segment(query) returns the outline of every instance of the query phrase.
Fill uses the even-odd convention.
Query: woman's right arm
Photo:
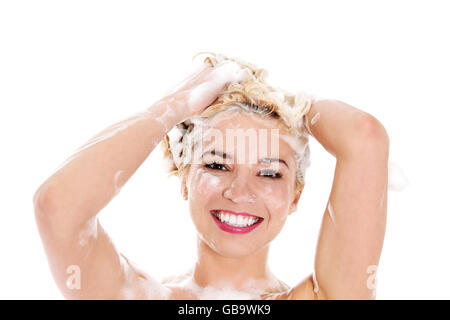
[[[97,220],[97,215],[111,200],[134,173],[168,131],[185,116],[180,102],[173,97],[167,97],[139,114],[111,126],[93,138],[64,163],[58,170],[39,187],[34,198],[36,218],[53,275],[65,297],[70,298],[121,298],[120,292],[131,292],[132,290],[120,290],[128,286],[136,288],[139,283],[139,271],[134,271],[125,258],[116,251],[113,244]]]
[[[236,80],[235,73],[227,77],[217,77],[219,70],[207,67],[192,75],[177,91],[160,100],[145,111],[109,127],[100,133],[79,149],[50,177],[39,187],[34,196],[35,215],[52,273],[65,298],[97,299],[138,298],[160,299],[168,296],[168,290],[154,280],[137,269],[121,254],[117,252],[111,240],[98,222],[97,215],[118,192],[172,127],[183,120],[202,111],[213,102],[231,80]]]

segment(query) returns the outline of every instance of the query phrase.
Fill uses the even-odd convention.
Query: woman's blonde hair
[[[231,83],[225,91],[208,107],[198,116],[186,120],[176,125],[171,131],[176,130],[171,134],[167,134],[161,142],[161,146],[169,174],[179,176],[189,169],[190,163],[186,158],[192,153],[192,143],[187,142],[186,136],[192,135],[199,120],[209,119],[219,113],[229,109],[238,107],[244,111],[274,118],[279,120],[281,125],[289,132],[293,134],[297,143],[296,150],[297,173],[296,188],[303,188],[306,169],[309,165],[309,159],[308,130],[304,118],[311,106],[312,97],[301,91],[296,94],[289,93],[279,88],[275,88],[266,83],[267,71],[247,62],[220,54],[202,52],[194,56],[206,55],[202,63],[215,67],[223,63],[232,61],[248,71],[249,80],[244,83]]]

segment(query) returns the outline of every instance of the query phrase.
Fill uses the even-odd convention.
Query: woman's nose
[[[238,177],[233,180],[231,185],[226,189],[223,195],[227,198],[236,203],[249,202],[251,203],[255,202],[256,198],[255,194],[251,191],[245,178]]]

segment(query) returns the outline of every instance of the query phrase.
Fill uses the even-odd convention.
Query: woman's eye
[[[283,176],[279,173],[275,171],[271,170],[262,170],[260,174],[260,176],[267,177],[273,179],[278,179],[282,177]],[[228,169],[222,164],[214,162],[213,162],[212,163],[208,163],[203,166],[205,167],[214,170],[218,170],[225,171]]]
[[[205,167],[210,169],[217,170],[226,170],[226,168],[223,164],[219,164],[219,163],[214,162],[212,163],[205,164]]]
[[[279,173],[275,171],[269,170],[264,170],[262,171],[261,172],[261,176],[267,177],[275,179],[278,179],[282,177],[283,176]]]

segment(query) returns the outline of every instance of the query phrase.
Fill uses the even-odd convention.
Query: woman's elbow
[[[48,213],[57,211],[57,205],[56,201],[55,201],[57,197],[55,193],[55,188],[51,188],[45,183],[38,188],[33,197],[33,201],[34,209],[36,214],[43,213]]]
[[[355,122],[355,139],[356,141],[355,145],[359,152],[370,153],[372,156],[374,153],[384,157],[388,157],[389,151],[389,145],[390,143],[388,134],[385,128],[377,118],[372,115],[368,113],[362,112],[358,117]]]
[[[65,214],[64,205],[60,200],[61,196],[58,192],[57,188],[53,187],[43,184],[35,193],[33,197],[33,201],[35,217],[39,227],[44,226],[52,226],[52,228],[56,226],[64,226],[69,221],[67,214]]]
[[[41,232],[47,232],[53,225],[53,221],[55,221],[57,209],[56,211],[55,197],[50,190],[49,190],[43,185],[36,191],[33,197],[34,214],[38,227]]]

